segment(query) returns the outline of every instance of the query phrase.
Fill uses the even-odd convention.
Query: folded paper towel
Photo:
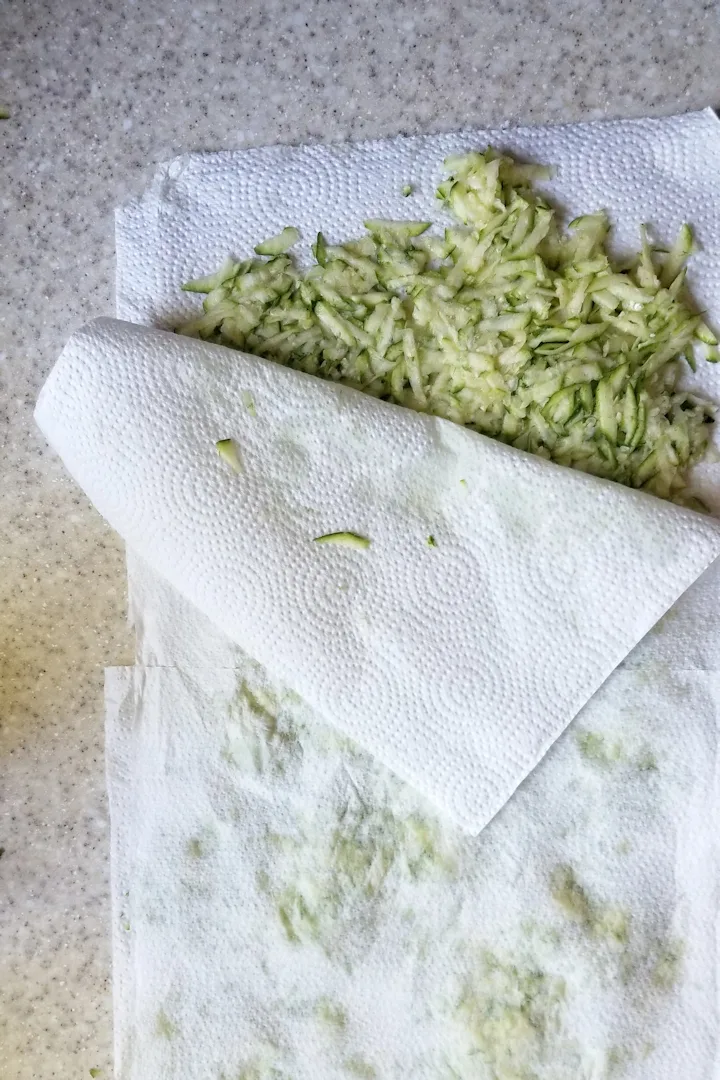
[[[471,832],[481,830],[618,663],[720,552],[720,527],[714,520],[520,452],[443,420],[394,407],[349,389],[224,348],[110,320],[99,320],[72,337],[41,393],[36,420],[79,483],[126,541],[219,627],[316,710],[427,795]],[[320,546],[312,538],[347,529],[371,539],[366,551]],[[234,438],[243,465],[237,474],[218,457],[215,443]],[[248,393],[256,405],[251,416],[242,401]]]

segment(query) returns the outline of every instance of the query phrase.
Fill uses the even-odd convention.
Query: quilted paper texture
[[[470,832],[483,827],[616,665],[720,551],[720,527],[714,520],[533,457],[436,418],[413,413],[265,361],[206,343],[101,319],[71,338],[40,396],[36,415],[41,428],[100,511],[141,556],[259,662],[403,778],[417,786]],[[348,529],[372,540],[365,551],[313,544],[314,536]],[[233,437],[243,464],[237,475],[218,457],[215,442]],[[255,417],[243,405],[244,392],[254,398]]]
[[[181,291],[183,282],[216,268],[228,254],[245,257],[258,241],[291,223],[299,227],[302,241],[293,250],[302,264],[311,261],[310,247],[319,229],[333,242],[361,234],[367,216],[430,220],[436,232],[451,221],[434,195],[447,155],[491,144],[520,158],[552,166],[553,176],[542,189],[567,218],[604,208],[612,221],[611,244],[618,253],[637,250],[641,222],[660,243],[670,243],[683,222],[691,222],[699,249],[690,262],[688,280],[694,297],[716,329],[720,329],[720,122],[711,108],[668,118],[607,121],[549,127],[478,129],[438,135],[403,137],[341,145],[283,146],[180,157],[161,166],[145,195],[117,211],[117,315],[124,320],[170,328],[192,315],[200,301]],[[706,463],[694,469],[694,489],[714,512],[720,514],[720,464]],[[720,365],[702,364],[695,375],[687,373],[686,384],[720,402]],[[401,188],[410,182],[413,194],[404,198]]]

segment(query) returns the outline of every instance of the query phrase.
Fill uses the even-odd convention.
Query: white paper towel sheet
[[[718,673],[652,663],[616,671],[482,835],[470,838],[435,815],[433,807],[352,744],[333,733],[249,659],[236,654],[233,668],[145,668],[110,670],[107,681],[107,749],[112,832],[117,1080],[328,1080],[361,1077],[389,1080],[713,1080],[717,1053],[716,961]],[[652,637],[673,639],[672,625]]]
[[[446,846],[461,853],[459,883],[424,875],[409,903],[400,860],[370,917],[351,887],[338,915],[339,962],[332,964],[317,944],[288,943],[279,929],[277,904],[260,885],[270,849],[252,829],[253,821],[316,838],[311,850],[324,852],[357,776],[372,812],[385,805],[383,772],[371,759],[325,740],[316,719],[300,713],[307,769],[281,785],[275,760],[262,756],[243,681],[258,690],[267,678],[230,640],[136,555],[129,553],[129,584],[139,663],[179,669],[111,673],[108,680],[108,760],[113,832],[114,969],[118,1080],[161,1080],[165,1077],[294,1078],[349,1076],[459,1078],[535,1075],[540,1080],[630,1077],[646,1080],[714,1080],[719,1075],[717,1006],[717,666],[720,653],[720,569],[709,568],[630,655],[490,826],[472,840],[438,821]],[[162,167],[148,195],[118,213],[118,316],[168,326],[191,310],[178,284],[218,263],[229,250],[240,255],[277,226],[297,222],[310,239],[320,225],[336,240],[357,229],[369,210],[394,216],[438,214],[432,193],[443,154],[489,141],[559,168],[549,190],[573,213],[607,206],[621,247],[635,244],[637,221],[650,221],[665,238],[687,217],[706,249],[692,261],[691,286],[717,325],[720,315],[720,206],[717,120],[710,110],[687,117],[524,131],[481,132],[380,143],[368,175],[366,147],[288,148],[184,158]],[[594,903],[629,914],[627,941],[597,940],[551,897],[548,881],[557,866],[570,866]],[[270,860],[276,892],[308,870],[293,843]],[[460,1005],[468,985],[486,1008],[489,1024],[474,1027]],[[720,508],[716,465],[701,475],[703,498]],[[406,181],[421,188],[411,211],[397,189]],[[334,792],[299,815],[309,775],[309,793]],[[700,369],[703,389],[719,399],[716,372]],[[364,952],[359,969],[345,967],[346,949]],[[567,979],[561,1007],[553,990],[555,976]],[[534,1019],[551,1032],[535,1039],[526,1024]],[[419,798],[404,788],[400,816]],[[221,837],[209,866],[206,835]],[[510,1041],[518,1047],[516,1059],[502,1059]],[[423,160],[429,183],[417,184]],[[488,970],[486,949],[500,970]]]
[[[482,828],[617,664],[720,552],[720,526],[713,519],[521,452],[442,420],[389,405],[361,393],[222,347],[110,320],[99,320],[71,338],[41,394],[35,414],[40,426],[95,505],[130,545],[238,644],[315,708],[472,832]],[[346,528],[372,539],[364,551],[315,545],[312,538]],[[243,467],[237,475],[217,454],[216,440],[230,436],[239,448]],[[254,416],[242,404],[248,392],[254,401]]]

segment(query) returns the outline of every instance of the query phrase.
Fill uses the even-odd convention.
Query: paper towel
[[[472,831],[483,827],[615,666],[720,552],[720,526],[712,519],[521,452],[449,422],[389,405],[359,392],[214,345],[110,320],[99,320],[72,337],[41,393],[36,412],[38,424],[100,511],[130,545],[237,643],[327,717]],[[314,536],[347,529],[370,538],[371,548],[361,551],[313,544]],[[217,454],[216,440],[234,438],[243,463],[237,475]],[[252,416],[242,403],[248,392],[255,404]]]
[[[461,856],[460,886],[425,878],[409,907],[418,917],[417,934],[395,902],[397,874],[374,910],[341,918],[341,954],[349,921],[368,962],[347,972],[311,946],[290,946],[279,935],[277,911],[252,875],[271,850],[252,832],[252,821],[273,822],[283,836],[303,806],[303,786],[323,754],[320,781],[352,795],[351,780],[385,776],[367,757],[321,738],[317,718],[298,712],[279,686],[269,690],[301,726],[304,755],[314,764],[282,786],[275,762],[258,785],[251,762],[258,752],[242,682],[258,691],[267,677],[140,558],[129,552],[130,594],[139,661],[178,665],[180,672],[111,673],[108,681],[108,753],[113,828],[114,988],[118,1080],[156,1080],[179,1075],[301,1078],[369,1075],[468,1078],[490,1072],[456,1007],[473,964],[487,995],[487,969],[480,953],[488,949],[500,965],[495,997],[506,1013],[509,994],[537,974],[539,1016],[551,1029],[544,1060],[524,1055],[540,1080],[599,1079],[609,1074],[642,1080],[705,1080],[718,1075],[716,993],[717,656],[720,655],[720,571],[716,563],[681,598],[626,659],[496,819],[477,839],[458,836],[441,823],[446,844]],[[572,213],[608,207],[620,247],[636,244],[636,224],[643,219],[672,237],[687,218],[696,228],[705,249],[690,267],[693,290],[716,324],[720,321],[718,121],[711,112],[654,120],[532,130],[506,130],[374,143],[369,146],[276,149],[185,158],[161,167],[151,191],[118,213],[118,313],[121,318],[170,326],[191,311],[178,286],[286,223],[300,223],[308,240],[321,225],[335,240],[359,229],[362,216],[441,216],[431,194],[445,153],[489,142],[558,167],[548,191]],[[553,900],[547,880],[558,865],[569,864],[600,907],[619,907],[630,915],[628,948],[590,940],[582,925],[570,923]],[[188,855],[206,823],[221,843],[199,875]],[[306,827],[319,841],[333,828],[331,795]],[[702,497],[720,508],[717,465],[701,469]],[[410,204],[398,194],[424,161],[428,180]],[[552,979],[558,972],[568,982],[563,1007],[553,1015]],[[703,390],[720,400],[715,368],[700,367]],[[328,1002],[304,993],[306,969]],[[387,1026],[402,1052],[399,1063],[387,1049]],[[566,1062],[567,1043],[576,1044],[583,1066]],[[303,868],[278,855],[277,873]],[[519,1034],[526,1031],[521,1011],[509,1009]],[[231,808],[248,798],[248,813],[237,820]],[[428,1046],[440,1059],[435,1069],[423,1055]],[[652,972],[671,976],[666,994]],[[331,1005],[346,1001],[347,1022]],[[382,780],[371,788],[382,806]],[[255,755],[241,753],[249,734]]]
[[[712,322],[720,324],[720,134],[715,112],[706,111],[661,119],[603,122],[546,128],[473,130],[442,135],[392,139],[343,146],[277,147],[217,154],[187,155],[161,166],[148,192],[117,212],[117,316],[143,323],[172,326],[191,315],[196,301],[179,290],[182,282],[214,267],[230,252],[237,255],[250,251],[258,239],[291,222],[302,229],[301,258],[309,259],[309,244],[320,227],[334,241],[362,231],[363,218],[383,214],[393,218],[412,216],[443,222],[444,215],[434,195],[445,154],[491,144],[527,159],[552,164],[555,173],[546,190],[569,217],[605,206],[613,223],[614,246],[619,250],[636,248],[639,222],[647,222],[658,238],[670,240],[683,220],[691,221],[702,250],[692,257],[689,274],[690,286]],[[129,567],[130,597],[144,595],[134,607],[141,657],[162,656],[165,660],[233,651],[201,616],[189,616],[183,629],[170,617],[172,592],[161,588],[141,562]],[[719,645],[720,570],[716,565],[672,608],[673,638],[654,636],[634,651],[629,662],[641,663],[658,649],[669,649],[668,661],[712,666]],[[695,470],[695,489],[714,510],[720,511],[720,468],[713,463]],[[689,382],[720,401],[720,370],[703,364]],[[406,182],[414,184],[411,199],[401,195]]]
[[[409,906],[419,924],[401,922],[408,909],[393,903],[403,882],[396,873],[376,907],[340,917],[340,953],[357,942],[368,958],[350,971],[324,959],[320,947],[284,944],[274,907],[253,871],[270,853],[253,821],[285,835],[297,819],[324,852],[334,809],[356,779],[371,807],[384,806],[385,774],[365,756],[340,746],[278,686],[269,690],[283,705],[283,733],[295,722],[309,766],[283,785],[272,757],[255,773],[259,745],[243,684],[260,691],[268,678],[217,628],[131,551],[127,563],[140,663],[177,664],[180,672],[111,673],[108,680],[108,767],[112,817],[113,969],[118,1080],[157,1080],[166,1076],[291,1077],[355,1075],[471,1078],[492,1067],[471,1040],[458,1005],[473,965],[488,1004],[485,948],[502,966],[496,980],[501,1040],[508,996],[535,972],[539,1012],[550,1030],[543,1060],[524,1042],[525,1063],[542,1079],[622,1077],[650,1080],[704,1080],[718,1076],[716,986],[717,665],[720,646],[720,569],[712,565],[624,662],[484,833],[471,840],[440,824],[447,848],[459,853],[461,884],[423,877]],[[230,251],[240,255],[273,229],[297,221],[309,239],[321,225],[336,240],[356,230],[366,212],[439,217],[432,193],[444,153],[489,142],[559,167],[549,191],[574,213],[608,207],[621,246],[635,245],[637,221],[649,220],[666,239],[688,217],[706,248],[691,264],[692,290],[719,323],[718,121],[710,110],[681,118],[393,140],[370,147],[283,148],[180,159],[163,167],[147,196],[118,213],[118,314],[125,319],[171,326],[191,309],[178,284],[215,266]],[[598,904],[630,914],[627,947],[590,940],[582,923],[569,923],[547,888],[554,868],[567,864]],[[417,159],[425,160],[430,180],[410,209],[397,188],[418,178]],[[703,469],[704,498],[720,508],[715,466]],[[291,848],[273,864],[276,874],[302,869]],[[720,400],[714,367],[698,370],[706,392]],[[569,987],[556,1015],[551,981],[558,973]],[[432,810],[405,789],[398,803],[432,817]],[[674,975],[676,985],[656,986],[652,971]],[[208,864],[201,835],[219,837]],[[582,1066],[563,1056],[574,1041]],[[520,1012],[510,1009],[511,1020],[527,1035]],[[247,811],[238,819],[232,808],[247,799]],[[347,1023],[331,1005],[347,1007]]]
[[[435,816],[432,806],[352,744],[337,736],[248,658],[237,657],[236,669],[141,669],[108,672],[107,760],[111,805],[117,1080],[211,1080],[336,1080],[340,1077],[488,1080],[711,1080],[717,1049],[715,906],[719,673],[675,669],[659,663],[615,672],[481,836],[471,838]]]
[[[445,216],[434,195],[445,154],[491,144],[524,158],[553,165],[554,175],[546,186],[549,197],[571,216],[605,207],[611,217],[615,250],[636,249],[639,223],[645,221],[660,240],[670,241],[683,221],[691,221],[701,249],[691,260],[688,279],[693,292],[715,326],[720,326],[720,129],[716,115],[711,109],[668,118],[627,120],[537,128],[498,128],[334,146],[274,147],[216,154],[186,155],[161,166],[147,193],[117,211],[117,313],[120,318],[152,325],[173,326],[191,315],[198,301],[179,290],[183,281],[215,268],[228,253],[247,254],[258,240],[292,221],[302,229],[301,259],[309,260],[309,244],[320,227],[334,241],[362,231],[363,218],[383,214],[395,219],[410,216],[442,222]],[[720,612],[720,566],[709,570],[672,613],[684,626],[680,650],[707,663],[720,640],[713,632]],[[208,627],[201,616],[197,634],[190,624],[184,637],[176,628],[151,647],[165,656],[200,649]],[[695,469],[694,486],[706,503],[720,513],[720,465],[708,464]],[[720,366],[702,365],[688,382],[720,402]],[[155,620],[168,627],[165,610],[153,612],[144,607],[145,642]],[[155,586],[131,567],[130,594]],[[402,197],[402,186],[411,181],[413,197]]]

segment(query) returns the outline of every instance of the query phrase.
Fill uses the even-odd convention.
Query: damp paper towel
[[[675,619],[663,623],[644,643],[642,663],[628,661],[607,681],[487,828],[474,838],[438,816],[432,804],[316,716],[251,660],[236,653],[234,668],[143,667],[109,670],[107,678],[107,751],[112,837],[116,1075],[123,1080],[334,1080],[357,1077],[432,1080],[709,1080],[716,1075],[717,718],[720,682],[718,671],[668,665],[661,657],[678,645]],[[159,579],[145,574],[145,602],[190,619],[208,641],[218,632],[191,615],[189,604]]]
[[[312,720],[271,719],[285,692],[276,684],[262,695],[267,675],[134,555],[130,558],[130,586],[140,659],[176,668],[110,674],[108,688],[109,777],[112,803],[118,1067],[122,1076],[305,1076],[312,1061],[321,1076],[711,1076],[715,1033],[714,850],[708,830],[714,810],[715,704],[718,574],[710,569],[670,613],[672,623],[645,639],[555,747],[494,823],[476,840],[462,835],[371,759]],[[684,218],[692,220],[705,251],[694,259],[693,291],[716,321],[720,242],[717,210],[718,124],[710,111],[681,118],[526,131],[475,132],[340,148],[275,149],[181,159],[161,169],[150,193],[118,216],[118,314],[141,322],[170,325],[188,313],[179,283],[291,220],[312,236],[320,224],[333,240],[356,230],[368,212],[407,216],[397,177],[423,178],[412,214],[441,218],[430,196],[444,154],[488,141],[559,167],[549,191],[573,213],[603,205],[611,212],[620,246],[634,242],[638,220],[655,222],[659,235],[671,235]],[[293,770],[264,747],[268,740],[284,753],[287,742],[311,768],[317,739],[330,798],[313,803],[313,787],[304,778],[293,796],[267,784]],[[246,770],[256,801],[247,815],[226,809],[218,756],[228,768]],[[212,864],[185,860],[207,853],[200,837],[181,840],[191,816],[217,833]],[[203,769],[183,771],[185,718]],[[320,964],[322,991],[301,1003],[309,963]],[[717,481],[711,466],[698,475],[698,490],[716,507]],[[330,1001],[341,980],[358,989],[355,1004]],[[242,931],[248,912],[265,914],[272,907],[265,940],[256,922]],[[430,923],[425,892],[400,905],[397,896],[433,886]],[[308,834],[310,868],[295,856]],[[706,370],[698,373],[709,393],[718,394]],[[299,966],[295,990],[282,980]],[[393,1026],[406,1019],[409,1040]],[[463,851],[445,862],[445,846]],[[156,897],[179,897],[179,907]]]

